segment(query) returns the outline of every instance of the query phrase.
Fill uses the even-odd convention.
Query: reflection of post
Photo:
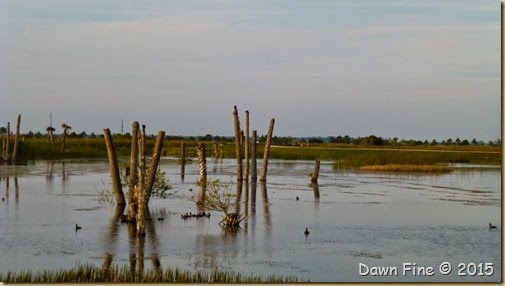
[[[240,213],[240,208],[242,192],[242,181],[239,181],[237,184],[236,198],[235,209],[235,214],[237,214],[237,217]]]
[[[135,224],[131,223],[128,223],[128,227],[129,251],[130,272],[133,275],[135,275],[136,265],[136,236],[136,228]],[[134,278],[136,277],[132,277],[135,282]]]
[[[249,200],[249,184],[247,180],[245,180],[244,183],[244,187],[245,187],[244,191],[245,195],[244,200],[244,216],[245,220],[244,225],[245,232],[247,233],[248,225],[248,218]]]
[[[68,178],[66,178],[67,174],[66,176],[65,166],[65,162],[62,162],[62,181],[64,181]]]
[[[53,176],[53,168],[54,162],[47,161],[47,173],[46,177],[48,180],[52,180]]]
[[[19,189],[18,178],[16,175],[14,178],[15,195],[15,202],[16,206],[18,205],[19,201]]]
[[[155,228],[154,222],[150,214],[149,210],[147,210],[147,214],[149,218],[146,225],[146,229],[147,235],[149,238],[152,248],[151,261],[153,265],[154,270],[159,270],[161,267],[161,265],[158,254],[158,249],[159,243]]]
[[[145,236],[139,235],[137,235],[137,253],[138,265],[138,269],[137,273],[139,276],[139,281],[141,281],[143,275],[144,269],[144,250]]]
[[[9,191],[9,184],[10,184],[9,180],[10,180],[9,176],[6,176],[6,182],[5,184],[6,188],[5,193],[5,197],[8,203]]]
[[[262,195],[264,210],[264,215],[266,226],[267,224],[267,229],[270,229],[271,225],[271,216],[269,208],[267,192],[266,182],[262,181],[261,183],[260,181],[260,186]]]
[[[256,158],[257,158],[256,154],[257,140],[257,131],[255,130],[252,131],[252,136],[251,141],[252,139],[251,150],[251,165],[250,169],[251,177],[251,181],[255,182],[256,184],[257,178],[257,163]]]
[[[125,209],[125,205],[116,205],[116,209],[113,217],[111,218],[109,226],[109,230],[108,234],[106,238],[106,252],[105,256],[106,256],[105,260],[102,266],[102,270],[107,271],[109,270],[113,259],[114,246],[117,240],[119,228],[118,220],[119,221]]]
[[[316,182],[314,182],[310,185],[312,185],[313,192],[315,201],[317,203],[319,203],[320,197],[319,188],[319,184]]]
[[[255,214],[256,210],[256,196],[257,182],[254,180],[252,180],[251,183],[251,189],[250,193],[251,193],[250,197],[251,205],[251,213],[254,214]]]

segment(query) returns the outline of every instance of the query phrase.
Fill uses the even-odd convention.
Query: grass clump
[[[247,275],[233,272],[214,270],[209,273],[200,271],[194,272],[184,271],[177,268],[170,268],[155,270],[151,270],[140,273],[130,270],[128,266],[118,267],[120,266],[113,267],[108,270],[102,270],[101,268],[91,265],[80,265],[70,269],[63,269],[51,271],[47,270],[34,272],[29,270],[24,270],[17,272],[0,273],[0,282],[9,283],[103,283],[132,282],[155,283],[198,283],[207,282],[230,283],[238,282],[245,283],[253,283],[270,282],[279,283],[306,282],[294,276],[281,276],[273,275],[265,277],[253,274]]]
[[[359,171],[376,172],[402,172],[425,173],[446,173],[451,171],[451,168],[446,166],[438,165],[420,164],[422,165],[403,164],[405,165],[399,164],[388,164],[384,165],[380,165],[364,166],[358,168]]]

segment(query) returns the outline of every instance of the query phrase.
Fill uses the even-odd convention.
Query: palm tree
[[[48,134],[48,136],[52,143],[53,149],[54,151],[55,149],[54,132],[56,129],[54,127],[50,126],[49,125],[46,129],[46,130]]]
[[[71,126],[70,126],[65,123],[63,123],[61,127],[64,129],[63,134],[61,150],[60,152],[64,153],[63,152],[65,151],[65,147],[66,137],[68,135],[67,131],[72,129]]]

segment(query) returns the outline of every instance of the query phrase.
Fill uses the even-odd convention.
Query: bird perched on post
[[[77,224],[76,223],[75,228],[76,231],[82,229],[82,227]]]
[[[305,236],[308,236],[310,232],[309,231],[307,227],[306,230],[304,232]]]

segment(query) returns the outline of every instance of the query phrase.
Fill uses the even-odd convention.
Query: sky
[[[347,135],[354,137],[373,135],[389,138],[424,140],[464,139],[495,140],[501,137],[500,51],[500,0],[425,1],[365,0],[212,0],[158,1],[106,0],[0,0],[0,126],[14,125],[18,114],[22,115],[21,132],[46,131],[52,113],[52,124],[61,132],[61,123],[68,123],[74,132],[101,133],[105,127],[120,133],[123,120],[125,133],[129,131],[134,120],[146,125],[148,135],[163,130],[172,135],[233,135],[233,106],[237,105],[243,129],[246,109],[250,112],[250,129],[266,135],[270,118],[275,118],[274,136],[328,136]]]

